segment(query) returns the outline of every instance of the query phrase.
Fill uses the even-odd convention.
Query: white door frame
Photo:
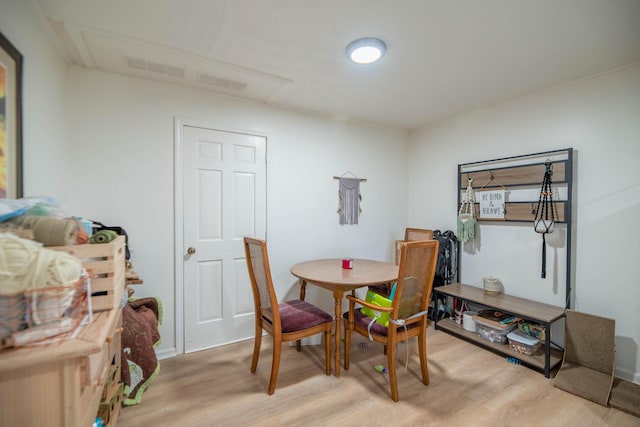
[[[183,225],[184,220],[182,211],[184,202],[183,185],[183,126],[189,126],[213,129],[221,131],[260,136],[265,138],[268,146],[270,140],[268,132],[235,128],[196,119],[175,117],[174,122],[174,243],[174,269],[175,275],[174,279],[175,287],[174,297],[175,321],[175,347],[176,355],[183,354],[185,350],[184,341],[184,271],[183,267],[185,252]],[[269,199],[267,190],[266,198],[267,220],[269,209]],[[268,182],[268,166],[266,172],[266,181]],[[268,221],[264,229],[268,229]]]

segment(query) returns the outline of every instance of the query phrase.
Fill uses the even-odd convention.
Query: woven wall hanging
[[[337,212],[339,215],[339,221],[340,225],[357,225],[359,217],[362,212],[362,209],[360,205],[362,198],[360,191],[360,183],[366,181],[366,179],[357,177],[349,171],[339,177],[334,176],[334,179],[339,179],[339,206]],[[347,173],[352,177],[346,177]]]

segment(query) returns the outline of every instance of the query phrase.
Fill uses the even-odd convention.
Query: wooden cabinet
[[[68,252],[82,260],[84,266],[92,275],[92,288],[93,321],[78,328],[73,336],[52,344],[42,345],[35,343],[28,346],[8,349],[0,352],[0,426],[14,426],[83,427],[92,426],[101,407],[101,402],[105,396],[109,395],[108,410],[102,409],[109,426],[116,426],[122,399],[117,397],[121,390],[113,386],[120,381],[122,317],[121,301],[125,291],[124,262],[124,238],[120,236],[111,243],[95,245],[82,245],[48,248]]]
[[[122,314],[121,308],[96,313],[92,323],[79,329],[77,336],[54,344],[40,346],[36,345],[6,350],[0,353],[0,426],[91,426],[96,417],[108,374],[114,364],[119,367],[121,350],[120,341]],[[109,424],[116,425],[119,412],[118,408]],[[119,381],[120,373],[118,368],[116,375]]]
[[[542,354],[527,355],[516,352],[507,345],[491,342],[472,332],[468,331],[451,319],[436,320],[434,324],[435,329],[442,330],[479,345],[497,353],[519,359],[524,365],[539,370],[544,371],[545,377],[549,378],[551,370],[562,362],[563,351],[551,347],[551,324],[564,318],[564,308],[502,294],[490,294],[477,287],[455,283],[433,289],[435,292],[508,313],[545,326],[546,330],[544,348]]]

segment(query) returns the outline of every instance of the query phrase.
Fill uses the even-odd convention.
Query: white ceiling
[[[266,104],[341,118],[353,118],[409,130],[463,112],[526,95],[640,61],[640,0],[227,0],[31,0],[43,16],[68,61],[80,66],[166,81],[257,100]],[[351,40],[367,36],[378,37],[386,41],[389,50],[381,62],[367,66],[348,63],[343,49]]]

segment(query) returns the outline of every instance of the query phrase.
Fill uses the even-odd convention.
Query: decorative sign
[[[505,189],[499,189],[501,190],[479,192],[480,196],[479,200],[480,208],[480,219],[504,219],[505,215]]]

